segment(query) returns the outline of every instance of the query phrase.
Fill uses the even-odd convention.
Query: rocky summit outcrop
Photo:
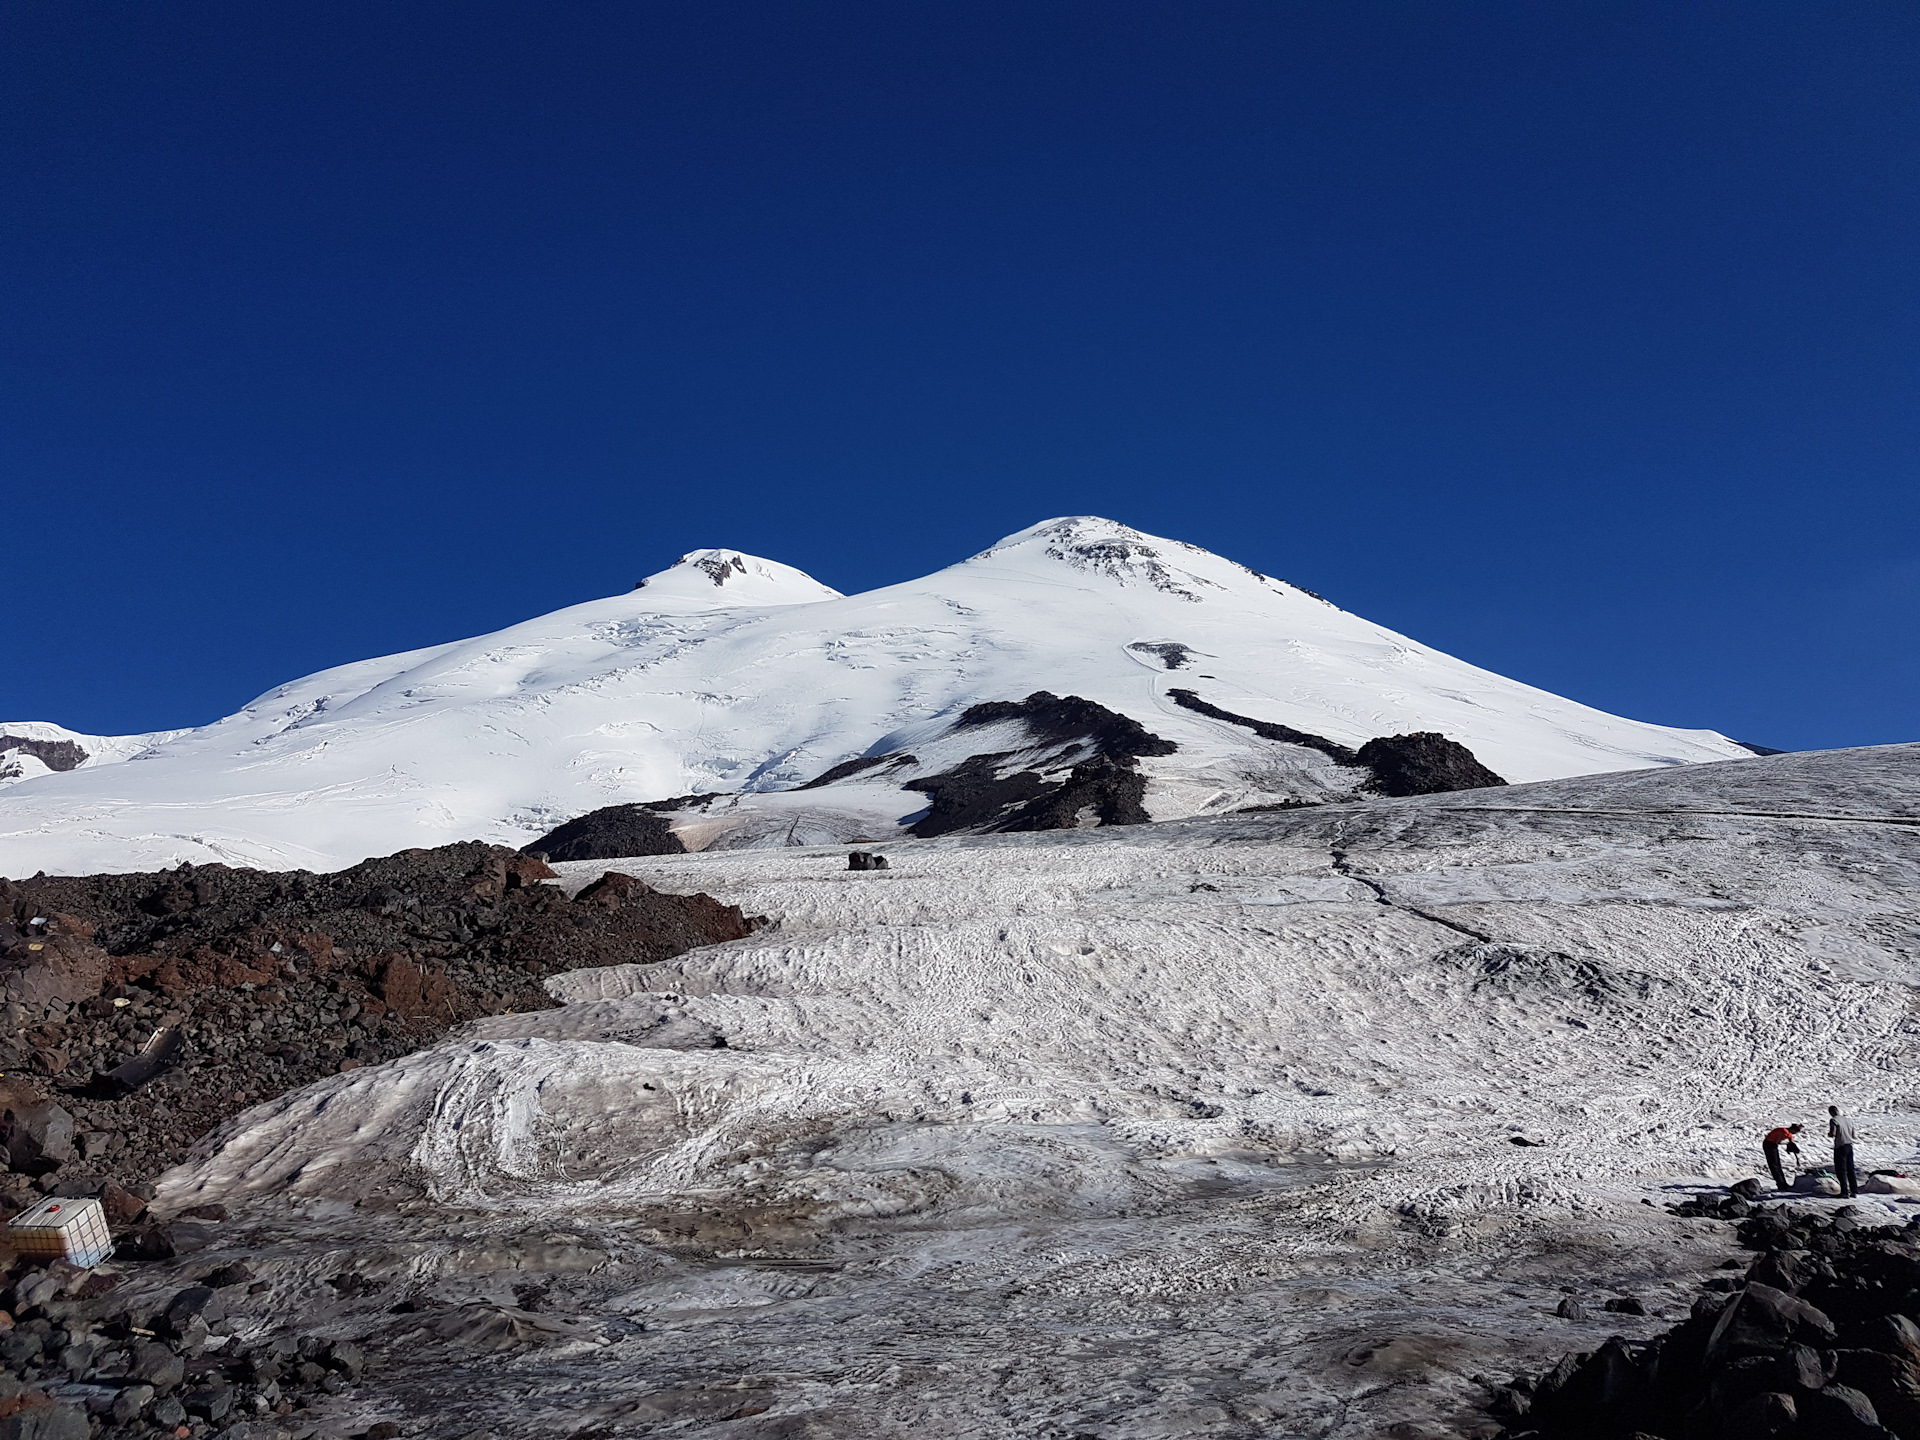
[[[1757,1210],[1738,1195],[1711,1213],[1738,1220],[1741,1242],[1761,1252],[1742,1275],[1711,1281],[1684,1323],[1648,1343],[1612,1338],[1594,1352],[1568,1355],[1542,1376],[1520,1376],[1496,1392],[1494,1411],[1507,1419],[1507,1436],[1549,1440],[1706,1440],[1793,1436],[1813,1440],[1920,1440],[1920,1242],[1920,1216],[1901,1227],[1863,1225],[1851,1207],[1832,1212],[1769,1206]]]
[[[543,862],[501,847],[472,843],[403,852],[330,874],[184,866],[160,873],[0,880],[0,1064],[11,1088],[0,1087],[0,1197],[16,1207],[54,1188],[143,1180],[178,1160],[198,1137],[245,1107],[328,1074],[409,1054],[470,1018],[551,1006],[542,983],[553,974],[580,967],[660,961],[699,946],[745,937],[761,923],[707,896],[659,894],[632,877],[610,872],[569,900]]]

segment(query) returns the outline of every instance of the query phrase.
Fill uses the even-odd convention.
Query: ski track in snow
[[[615,867],[670,891],[703,890],[779,921],[777,928],[659,965],[574,972],[552,982],[562,1008],[483,1021],[428,1052],[331,1079],[242,1115],[163,1182],[162,1204],[226,1201],[288,1311],[309,1307],[399,1357],[329,1419],[341,1435],[401,1409],[424,1433],[1071,1437],[1447,1434],[1485,1394],[1470,1380],[1670,1325],[1733,1243],[1728,1228],[1645,1207],[1758,1170],[1761,1130],[1841,1103],[1861,1115],[1863,1168],[1910,1161],[1920,1120],[1913,987],[1920,974],[1920,833],[1857,819],[1920,817],[1920,746],[1898,746],[1555,781],[1523,788],[1106,830],[936,840],[892,847],[893,870],[846,872],[843,849],[746,850],[563,866],[568,886]],[[1562,1287],[1640,1294],[1655,1316],[1555,1319]],[[355,1301],[320,1283],[345,1268],[384,1287]],[[537,1314],[518,1306],[513,1286],[548,1287]],[[1869,1213],[1904,1212],[1907,1200],[1866,1198]]]

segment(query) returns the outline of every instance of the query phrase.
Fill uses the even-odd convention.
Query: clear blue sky
[[[279,681],[329,665],[479,632],[628,585],[691,547],[723,544],[789,562],[849,592],[927,573],[1045,516],[1091,511],[1209,547],[1484,666],[1613,711],[1793,749],[1920,738],[1920,11],[1903,4],[1047,3],[371,3],[6,3],[0,6],[0,485],[9,544],[0,715],[114,732],[207,722]]]

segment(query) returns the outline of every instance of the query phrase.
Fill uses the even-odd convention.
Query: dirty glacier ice
[[[890,846],[891,870],[847,872],[842,849],[739,851],[562,866],[573,886],[611,866],[779,918],[777,928],[659,965],[574,972],[554,980],[560,1009],[487,1020],[428,1052],[330,1079],[242,1115],[162,1183],[163,1206],[223,1201],[237,1212],[221,1244],[250,1253],[275,1317],[365,1337],[383,1365],[324,1420],[341,1435],[390,1416],[418,1433],[785,1436],[1336,1436],[1472,1434],[1489,1377],[1670,1323],[1733,1243],[1724,1225],[1669,1217],[1661,1202],[1756,1171],[1760,1130],[1836,1102],[1862,1113],[1863,1162],[1899,1163],[1920,1125],[1912,987],[1920,974],[1920,745],[1597,776],[1480,792],[1109,830],[948,839]],[[1556,1319],[1564,1289],[1639,1295],[1650,1315]]]

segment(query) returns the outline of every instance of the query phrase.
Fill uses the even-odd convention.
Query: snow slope
[[[485,636],[336,668],[279,687],[219,722],[144,746],[133,762],[23,780],[0,794],[0,873],[149,869],[183,860],[329,869],[402,848],[475,838],[522,845],[561,821],[607,804],[707,792],[784,793],[840,762],[929,739],[976,701],[1021,699],[1037,689],[1083,696],[1137,719],[1179,751],[1147,762],[1150,812],[1163,819],[1298,796],[1325,798],[1353,785],[1321,755],[1182,708],[1167,693],[1185,687],[1219,708],[1356,746],[1377,735],[1436,729],[1512,781],[1746,756],[1723,736],[1627,721],[1475,668],[1213,554],[1094,517],[1044,522],[929,578],[844,597],[793,569],[724,550],[697,551],[628,594],[581,604]],[[748,804],[760,820],[729,843],[845,838],[890,830],[922,801],[870,785]]]
[[[891,871],[849,873],[839,849],[748,850],[619,862],[662,889],[706,891],[778,920],[777,928],[659,965],[576,972],[552,981],[562,1009],[490,1019],[422,1054],[330,1079],[241,1116],[162,1182],[162,1207],[217,1200],[240,1209],[275,1296],[392,1347],[380,1401],[441,1433],[537,1434],[590,1421],[719,1436],[1434,1436],[1474,1432],[1475,1373],[1504,1375],[1619,1333],[1642,1339],[1684,1315],[1697,1281],[1735,1247],[1724,1225],[1673,1220],[1658,1203],[1757,1170],[1763,1130],[1838,1103],[1860,1116],[1862,1168],[1914,1165],[1920,1054],[1920,744],[1564,780],[1522,787],[1119,829],[939,839],[891,846]],[[334,1299],[341,1270],[358,1271],[370,1296],[356,1312]],[[486,1347],[509,1322],[546,1337],[505,1355]],[[1586,1293],[1592,1321],[1555,1319],[1563,1285]],[[1651,1317],[1599,1313],[1612,1292],[1641,1296]],[[531,1279],[549,1291],[532,1318],[514,1296]],[[399,1294],[418,1312],[398,1327],[386,1312]],[[1868,1220],[1911,1203],[1866,1197]],[[565,866],[573,885],[607,867]]]

